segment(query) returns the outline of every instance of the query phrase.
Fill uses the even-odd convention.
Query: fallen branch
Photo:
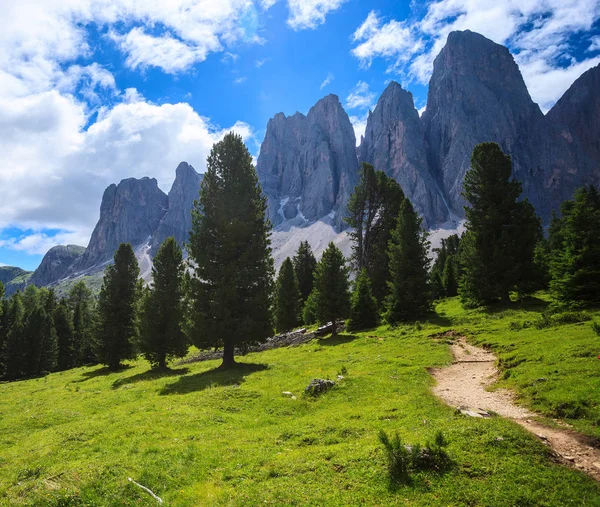
[[[148,488],[138,483],[131,478],[128,478],[129,481],[144,490],[148,493],[160,503],[162,504],[163,500],[155,494]]]

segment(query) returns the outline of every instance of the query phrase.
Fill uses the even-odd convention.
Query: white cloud
[[[354,33],[355,46],[351,52],[364,66],[368,66],[374,58],[383,58],[390,62],[388,70],[409,79],[426,84],[431,74],[433,61],[446,42],[447,35],[452,31],[469,29],[480,33],[498,43],[506,45],[515,53],[515,58],[520,67],[533,99],[545,110],[561,96],[577,74],[594,65],[596,59],[589,59],[582,62],[574,62],[570,40],[573,34],[588,32],[600,17],[600,0],[508,0],[492,4],[487,0],[433,0],[426,5],[425,14],[422,18],[401,21],[393,20],[385,21],[372,11]],[[563,62],[571,60],[570,64],[565,67]]]
[[[338,9],[346,0],[288,0],[289,17],[287,22],[290,27],[295,30],[306,29],[313,29],[325,22],[326,15],[330,12]]]
[[[363,81],[359,81],[349,94],[346,99],[346,107],[349,109],[353,109],[369,107],[373,104],[375,97],[375,93],[369,91],[369,85]]]
[[[261,68],[269,59],[270,58],[263,58],[265,59],[256,60],[255,65],[257,68]]]
[[[353,115],[349,117],[351,123],[353,127],[355,134],[356,141],[356,145],[359,146],[361,141],[361,137],[364,135],[366,128],[369,111],[367,111],[361,115]]]
[[[235,78],[233,82],[235,83],[233,84],[240,84],[244,83],[247,79],[247,76],[242,76]]]
[[[60,232],[55,235],[49,235],[43,232],[35,232],[16,238],[12,238],[5,240],[0,239],[0,248],[6,248],[17,251],[21,251],[29,255],[43,255],[51,248],[58,245],[65,245],[69,244],[82,245],[86,244],[88,238],[77,233],[67,232]]]
[[[590,52],[600,51],[600,36],[596,36],[592,38],[591,37],[590,45],[588,49],[589,53]]]
[[[320,88],[321,90],[327,86],[333,81],[334,77],[334,76],[330,71],[320,85]]]

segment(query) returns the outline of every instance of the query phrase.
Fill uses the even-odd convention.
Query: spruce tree
[[[373,292],[378,302],[382,303],[388,291],[388,282],[390,278],[389,261],[386,251],[392,232],[396,225],[396,221],[400,207],[404,199],[403,191],[397,182],[382,171],[376,171],[371,164],[363,163],[361,178],[350,197],[347,206],[349,215],[345,220],[353,229],[349,234],[353,244],[352,264],[356,272],[366,269],[372,285]]]
[[[25,375],[27,371],[27,344],[25,338],[25,311],[22,294],[18,292],[11,297],[5,321],[6,336],[0,356],[4,378],[11,380],[19,378]]]
[[[348,330],[353,331],[362,330],[372,328],[378,326],[379,318],[378,307],[377,302],[372,293],[370,280],[364,268],[357,277],[351,299],[350,317],[348,323]]]
[[[72,313],[69,307],[66,299],[62,299],[58,305],[54,312],[54,324],[56,332],[58,348],[57,370],[66,370],[77,366],[77,351],[75,345],[75,335],[73,325]]]
[[[319,324],[325,324],[329,322],[333,323],[332,336],[337,334],[336,319],[347,318],[350,307],[350,297],[348,275],[348,270],[344,256],[334,243],[330,242],[316,268],[313,292],[309,298],[314,306],[315,315]]]
[[[528,200],[518,201],[522,188],[520,182],[511,179],[512,165],[510,157],[504,154],[496,143],[483,143],[475,146],[471,160],[471,168],[465,176],[463,196],[469,204],[465,208],[467,222],[461,250],[461,265],[463,269],[459,291],[461,299],[466,306],[486,305],[501,300],[508,303],[510,291],[517,290],[522,296],[532,289],[537,275],[534,262],[534,250],[541,236],[541,223]]]
[[[553,294],[561,304],[587,304],[600,302],[600,197],[594,186],[579,188],[575,193],[573,200],[564,202],[562,206],[562,218],[554,220],[550,230],[549,243],[551,244],[550,263],[551,280],[550,285]]]
[[[446,297],[455,297],[458,293],[458,279],[456,261],[453,256],[448,256],[445,263],[443,274],[443,284],[444,290]]]
[[[153,367],[166,368],[168,359],[174,357],[183,357],[187,353],[188,347],[187,338],[182,329],[183,321],[183,278],[185,270],[182,251],[173,237],[169,237],[164,241],[154,259],[154,264],[152,269],[153,279],[153,288],[148,289],[143,299],[141,321],[140,350]]]
[[[267,207],[250,154],[239,135],[230,133],[212,147],[200,192],[200,199],[196,202],[192,211],[192,229],[187,249],[194,266],[194,276],[191,282],[192,307],[190,332],[192,341],[200,348],[223,346],[223,368],[235,365],[234,355],[235,345],[242,347],[265,340],[274,332],[271,312],[274,270],[269,237],[271,223],[264,218]]]
[[[122,243],[114,255],[114,263],[106,268],[103,282],[98,299],[98,322],[96,340],[96,354],[100,362],[106,365],[112,370],[118,370],[123,360],[135,358],[135,344],[138,332],[137,325],[137,314],[139,291],[138,279],[139,273],[138,263],[131,245]]]
[[[24,331],[26,339],[26,364],[25,375],[38,375],[42,373],[54,371],[57,365],[58,351],[57,335],[52,317],[48,312],[44,305],[45,301],[41,300],[34,308],[32,312],[27,316]]]
[[[287,257],[282,264],[280,268],[276,283],[275,300],[275,321],[276,331],[279,333],[287,332],[297,326],[299,321],[300,305],[300,295],[298,287],[298,283],[291,259]]]
[[[77,366],[97,362],[94,350],[94,344],[93,335],[95,323],[95,307],[92,292],[85,283],[84,281],[79,281],[73,287],[69,293],[69,303],[73,317],[74,346],[75,352],[75,361]]]
[[[388,249],[390,262],[391,280],[389,284],[389,294],[386,300],[386,309],[385,318],[387,322],[393,325],[398,323],[417,320],[428,312],[431,306],[431,295],[428,280],[428,272],[429,266],[428,249],[429,245],[428,236],[422,225],[422,220],[414,210],[412,204],[408,199],[404,199],[398,215],[397,225],[392,234]]]
[[[293,259],[294,270],[298,281],[298,287],[300,295],[300,306],[304,305],[313,288],[314,278],[314,274],[317,262],[308,241],[302,241],[300,244],[296,254]]]

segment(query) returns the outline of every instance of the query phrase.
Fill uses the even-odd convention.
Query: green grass
[[[457,414],[429,393],[433,381],[426,368],[450,363],[449,345],[430,336],[453,327],[466,332],[476,341],[496,347],[503,358],[513,355],[528,360],[510,368],[511,375],[504,381],[529,396],[524,376],[548,376],[546,398],[570,395],[568,383],[575,380],[574,368],[583,358],[570,353],[599,343],[589,324],[560,326],[561,334],[573,340],[561,363],[552,365],[556,378],[524,369],[538,356],[542,345],[534,340],[550,340],[553,329],[508,331],[509,321],[539,315],[539,308],[511,310],[493,314],[462,311],[455,299],[442,303],[429,323],[316,340],[302,346],[251,354],[241,359],[246,364],[234,371],[216,370],[218,361],[173,366],[173,371],[161,374],[148,371],[148,364],[141,360],[115,374],[101,367],[81,368],[32,380],[0,384],[0,505],[157,505],[147,494],[127,481],[128,476],[151,489],[170,506],[227,505],[425,505],[503,506],[600,505],[600,485],[586,476],[552,462],[547,448],[519,426],[500,418],[474,419]],[[391,487],[388,481],[386,455],[377,437],[381,429],[392,434],[398,431],[404,442],[426,444],[441,429],[449,443],[447,450],[455,466],[445,473],[419,472],[409,485]],[[320,397],[303,398],[302,389],[315,377],[334,378],[345,367],[345,379]],[[591,377],[576,380],[598,390],[598,359],[588,357],[596,369],[579,370]],[[594,432],[597,428],[581,420],[582,428]],[[543,356],[548,360],[561,353],[552,350]],[[296,400],[281,395],[282,391],[294,392]],[[523,400],[535,404],[536,396]]]

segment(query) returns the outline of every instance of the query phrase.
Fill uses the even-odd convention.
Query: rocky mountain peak
[[[40,264],[30,279],[30,283],[39,287],[55,282],[65,277],[68,273],[70,268],[84,253],[86,249],[83,247],[75,245],[58,245],[50,249],[44,256]]]
[[[111,259],[121,242],[131,243],[135,247],[147,242],[155,231],[168,208],[168,196],[158,188],[157,179],[145,177],[140,179],[132,178],[122,180],[118,185],[112,184],[105,190],[102,200],[100,211],[100,218],[93,232],[87,249],[83,256],[74,265],[74,269],[81,270],[97,266]]]

